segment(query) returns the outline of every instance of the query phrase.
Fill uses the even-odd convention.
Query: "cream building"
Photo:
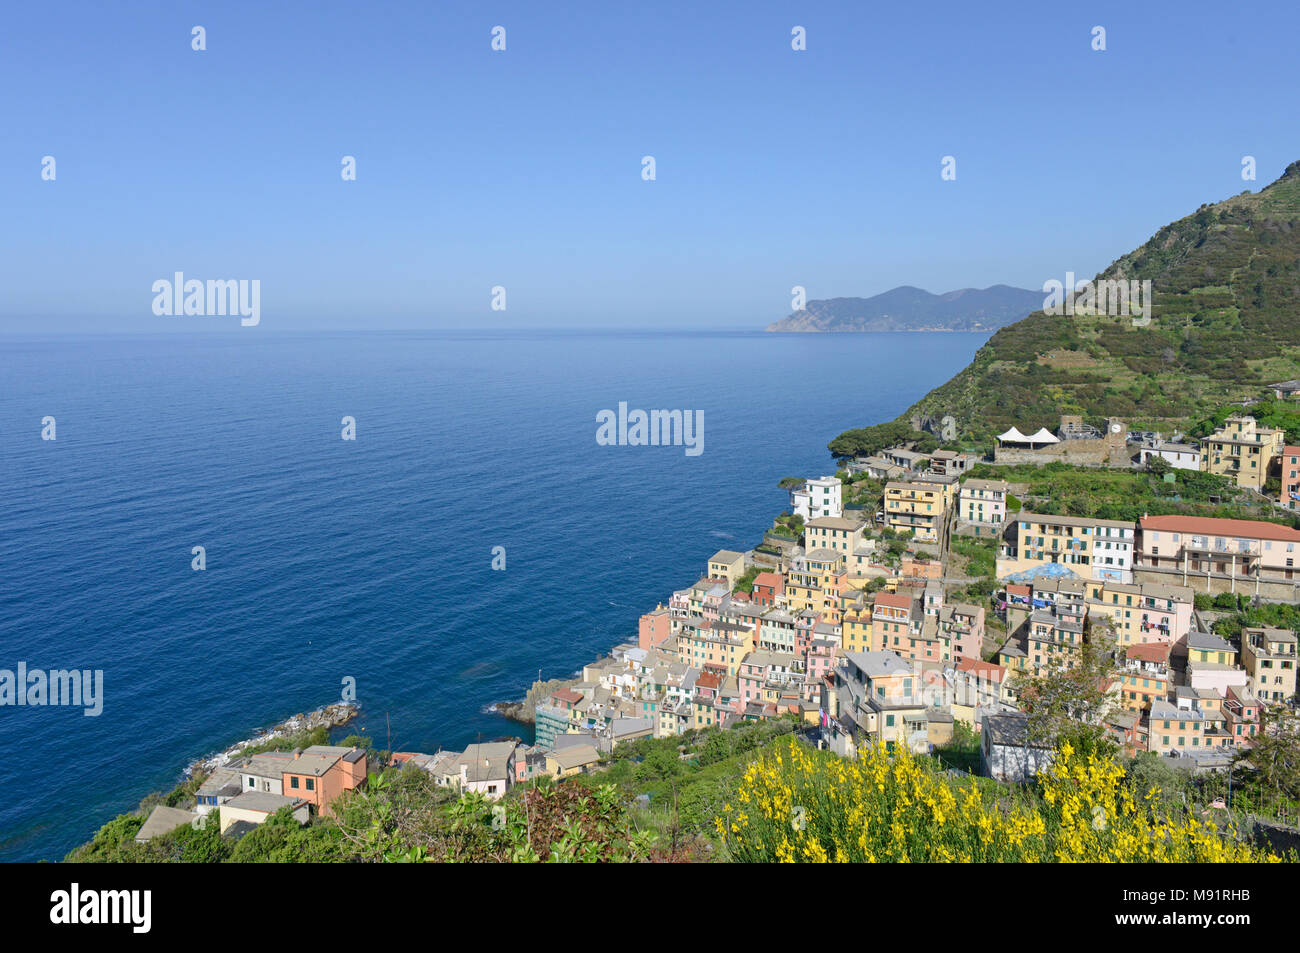
[[[1248,416],[1234,416],[1227,419],[1223,428],[1201,441],[1202,451],[1201,469],[1234,478],[1238,486],[1261,492],[1276,461],[1280,461],[1285,443],[1285,431],[1259,426],[1255,418]]]

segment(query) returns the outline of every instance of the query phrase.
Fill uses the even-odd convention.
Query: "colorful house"
[[[1109,581],[1088,581],[1087,586],[1087,609],[1089,617],[1109,617],[1121,647],[1148,642],[1176,643],[1184,639],[1191,630],[1194,598],[1194,591],[1186,586],[1145,583],[1126,584]]]
[[[1139,712],[1148,711],[1154,701],[1168,699],[1172,682],[1169,665],[1170,645],[1164,642],[1150,642],[1128,645],[1119,675],[1120,702],[1126,708]]]
[[[1083,579],[1103,579],[1125,582],[1132,582],[1135,524],[1130,522],[1022,512],[1014,519],[1008,520],[996,566],[999,580],[1023,573],[1032,573],[1050,564],[1062,566]]]
[[[1271,472],[1276,471],[1285,446],[1283,430],[1259,426],[1255,418],[1245,415],[1228,417],[1223,428],[1202,440],[1202,470],[1234,478],[1237,486],[1261,492]]]
[[[1297,635],[1294,631],[1270,627],[1243,628],[1241,635],[1241,652],[1242,662],[1250,680],[1249,685],[1252,694],[1261,702],[1279,704],[1289,702],[1296,694]]]

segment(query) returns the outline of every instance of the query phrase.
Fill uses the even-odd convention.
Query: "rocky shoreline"
[[[523,700],[492,703],[487,710],[519,723],[530,725],[535,724],[535,710],[538,703],[557,690],[578,684],[579,678],[555,679],[533,683]]]
[[[189,779],[196,773],[206,774],[235,760],[248,747],[322,727],[333,728],[347,724],[359,714],[359,705],[352,702],[337,702],[314,710],[308,713],[300,713],[270,727],[251,738],[241,741],[219,753],[193,761],[185,769],[184,776]]]

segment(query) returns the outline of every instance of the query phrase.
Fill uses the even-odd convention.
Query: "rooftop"
[[[1143,516],[1139,522],[1143,532],[1154,531],[1225,537],[1266,539],[1293,542],[1300,542],[1300,531],[1280,524],[1263,521],[1173,515]]]
[[[164,835],[183,826],[190,824],[196,816],[190,811],[161,805],[154,808],[145,822],[134,837],[137,842],[147,841],[154,837]]]
[[[249,810],[262,813],[271,814],[286,806],[296,808],[307,803],[303,799],[273,794],[268,792],[246,791],[226,802],[222,807],[241,810]]]
[[[870,652],[850,652],[845,656],[851,663],[869,677],[876,677],[901,674],[913,674],[913,667],[896,653],[889,651],[872,651]]]

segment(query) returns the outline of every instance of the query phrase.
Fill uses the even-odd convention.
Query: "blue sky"
[[[1293,4],[1098,3],[1002,4],[996,14],[972,4],[753,3],[99,3],[9,4],[0,16],[0,332],[214,330],[226,319],[153,315],[151,282],[181,270],[187,277],[260,279],[263,329],[374,327],[762,327],[790,311],[790,287],[803,284],[812,298],[872,294],[906,283],[936,291],[1004,283],[1036,288],[1069,270],[1089,276],[1199,204],[1267,184],[1300,155],[1300,127],[1295,117],[1300,9]],[[491,286],[507,287],[507,311],[489,310]],[[1257,157],[1258,181],[1241,181],[1242,155]],[[341,181],[342,156],[357,157],[357,181]],[[807,28],[807,51],[790,50],[792,26]],[[641,156],[655,156],[657,181],[641,180]],[[957,180],[940,179],[942,156],[956,156]],[[490,30],[506,27],[507,51],[492,52]],[[41,181],[41,158],[55,156],[57,180]],[[1106,27],[1106,52],[1090,49],[1093,26]],[[206,28],[206,51],[191,50],[193,25]]]

